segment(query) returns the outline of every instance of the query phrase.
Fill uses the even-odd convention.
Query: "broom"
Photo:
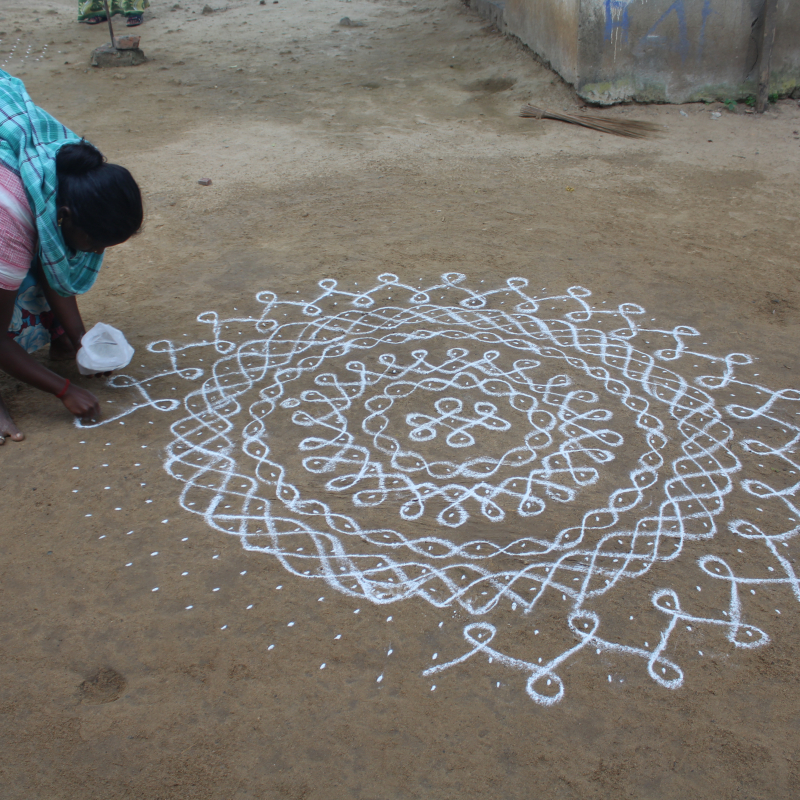
[[[543,119],[551,119],[579,125],[603,132],[634,138],[645,138],[663,130],[662,126],[641,120],[619,120],[601,116],[581,114],[575,115],[550,112],[529,104],[520,111],[520,117]]]

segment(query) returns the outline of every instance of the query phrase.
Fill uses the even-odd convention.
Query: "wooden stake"
[[[761,44],[757,68],[758,81],[756,99],[756,111],[761,114],[766,110],[768,103],[771,55],[776,29],[777,7],[778,0],[764,0],[764,20]]]
[[[111,44],[116,50],[116,43],[114,35],[113,30],[111,19],[111,15],[109,7],[108,0],[103,0],[103,3],[107,17],[107,20],[111,38]]]

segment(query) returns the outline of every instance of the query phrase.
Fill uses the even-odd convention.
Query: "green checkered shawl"
[[[24,187],[35,219],[39,240],[39,255],[48,283],[59,295],[70,296],[88,291],[94,283],[102,262],[102,255],[71,251],[65,243],[57,223],[56,199],[58,186],[55,157],[61,146],[82,140],[31,101],[22,81],[0,70],[0,162],[19,176]]]

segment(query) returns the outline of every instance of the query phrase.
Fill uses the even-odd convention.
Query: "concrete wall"
[[[502,29],[518,37],[590,101],[603,104],[627,101],[683,102],[705,99],[742,99],[755,92],[757,58],[763,19],[764,0],[505,0],[471,0],[478,11],[489,8]],[[800,86],[800,0],[779,0],[777,32],[772,57],[771,92],[787,94]]]
[[[535,52],[540,55],[547,53],[545,57],[552,67],[556,71],[569,82],[574,84],[579,78],[577,70],[578,60],[579,38],[577,34],[579,23],[580,0],[504,0],[503,20],[507,29],[519,38]]]

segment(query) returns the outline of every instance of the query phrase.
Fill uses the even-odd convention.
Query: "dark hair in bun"
[[[122,166],[107,163],[100,151],[88,142],[83,142],[63,145],[56,154],[56,167],[58,182],[57,207],[65,206],[70,209],[74,225],[81,229],[99,245],[110,246],[124,242],[140,229],[143,219],[143,209],[141,193],[137,184],[130,172]]]

